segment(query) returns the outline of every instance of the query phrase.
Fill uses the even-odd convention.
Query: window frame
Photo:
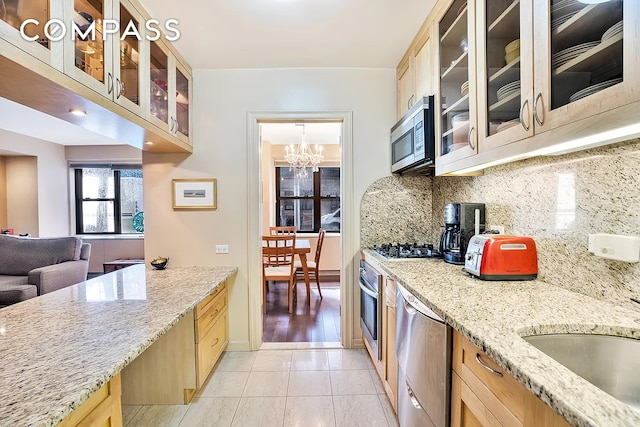
[[[142,235],[145,233],[131,233],[122,231],[122,219],[121,176],[121,169],[134,169],[142,171],[142,165],[122,165],[122,167],[115,167],[114,165],[94,164],[72,164],[71,169],[73,170],[74,178],[75,224],[76,234],[81,235],[129,235],[133,236]],[[88,168],[104,168],[112,171],[114,182],[114,196],[103,198],[83,198],[83,187],[82,174],[83,170]],[[83,202],[113,202],[114,227],[114,231],[94,232],[84,230]]]
[[[300,233],[318,233],[321,227],[321,206],[323,200],[337,200],[341,208],[341,196],[325,196],[321,195],[321,169],[338,169],[340,180],[341,183],[342,177],[341,168],[337,166],[319,166],[318,172],[312,172],[313,180],[313,196],[281,196],[281,170],[290,167],[283,165],[275,165],[275,178],[276,182],[275,189],[276,193],[275,202],[276,213],[280,212],[280,205],[281,201],[292,200],[313,200],[313,223],[314,225],[313,230],[299,230]],[[282,226],[280,214],[276,214],[276,226]],[[339,234],[341,231],[341,222],[339,230],[324,230],[328,233],[334,233]]]

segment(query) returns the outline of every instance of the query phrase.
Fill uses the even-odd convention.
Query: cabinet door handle
[[[216,309],[210,316],[213,318],[214,317],[218,314],[220,310],[218,309]]]
[[[526,132],[527,131],[530,129],[530,125],[525,123],[523,114],[525,106],[527,106],[527,112],[528,110],[528,99],[526,99],[524,103],[522,105],[520,111],[519,118],[522,125]],[[529,116],[528,113],[527,116]]]
[[[538,112],[538,104],[539,100],[542,104],[542,94],[540,91],[536,97],[533,106],[534,113],[534,117],[538,125],[542,126],[544,123],[544,104],[543,107],[543,112],[542,119],[539,117]]]
[[[412,95],[411,96],[408,100],[407,105],[408,109],[412,109],[411,108],[413,105],[412,99],[413,100],[415,96],[415,95],[416,94]]]
[[[495,370],[490,367],[483,362],[482,361],[479,353],[476,353],[476,355],[475,359],[480,366],[497,376],[502,377],[503,375],[502,373]]]
[[[108,94],[110,94],[113,92],[114,86],[113,76],[110,71],[108,74],[108,82],[107,86],[108,90]]]
[[[116,99],[118,99],[121,97],[122,93],[122,86],[121,82],[119,78],[116,78],[116,85],[117,89],[116,94]]]
[[[173,117],[170,117],[170,133],[173,133],[174,125],[174,121]]]
[[[470,147],[474,150],[476,149],[476,147],[475,143],[472,143],[472,139],[471,136],[475,129],[475,127],[473,126],[471,127],[470,128],[468,134],[468,143]]]
[[[219,338],[216,338],[215,342],[211,345],[211,348],[215,347],[219,342],[220,341]]]

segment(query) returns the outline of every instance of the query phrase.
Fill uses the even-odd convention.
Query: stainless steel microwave
[[[432,168],[435,163],[434,105],[434,96],[424,97],[406,113],[403,117],[391,130],[391,173],[421,172],[426,168]]]

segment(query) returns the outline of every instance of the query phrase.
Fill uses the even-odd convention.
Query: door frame
[[[354,326],[354,268],[353,255],[356,251],[353,231],[345,232],[345,230],[354,230],[354,218],[356,214],[354,199],[352,124],[352,111],[267,111],[265,112],[247,112],[247,165],[248,195],[247,254],[249,297],[249,341],[251,350],[258,350],[262,344],[262,283],[261,256],[262,214],[261,203],[262,197],[260,122],[276,121],[291,122],[305,120],[342,122],[341,163],[341,261],[340,279],[341,287],[340,298],[341,310],[340,323],[341,343],[344,348],[353,347]]]

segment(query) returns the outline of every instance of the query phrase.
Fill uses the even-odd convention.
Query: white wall
[[[37,158],[32,156],[11,156],[6,159],[7,185],[7,222],[14,231],[14,235],[25,234],[29,234],[34,237],[39,237],[38,192],[38,177]]]
[[[353,164],[342,165],[353,170],[354,182],[352,192],[355,199],[356,212],[343,212],[353,218],[354,230],[342,230],[354,234],[355,244],[359,245],[359,205],[366,188],[377,179],[390,173],[389,130],[395,120],[395,69],[279,69],[253,70],[194,70],[193,122],[194,152],[191,156],[143,153],[145,189],[145,253],[170,257],[172,266],[205,265],[234,265],[240,270],[230,285],[230,349],[249,349],[249,317],[248,306],[249,292],[260,292],[260,283],[247,284],[247,185],[247,112],[308,111],[353,111]],[[171,200],[171,178],[215,177],[218,181],[218,209],[214,211],[173,211]],[[230,254],[215,254],[215,244],[230,244]]]
[[[0,129],[0,149],[23,155],[36,157],[37,173],[28,179],[37,179],[36,191],[37,205],[37,222],[31,221],[27,228],[20,230],[12,225],[12,221],[18,220],[16,215],[25,215],[25,210],[10,214],[10,210],[20,202],[7,200],[7,226],[15,229],[16,234],[28,232],[35,236],[45,237],[69,235],[69,208],[68,181],[68,170],[63,146]],[[7,167],[7,183],[12,179],[8,164]],[[14,192],[12,197],[16,197],[18,201],[23,196]],[[7,188],[7,198],[9,199],[10,188]],[[24,197],[30,197],[33,195],[25,193]],[[37,223],[37,229],[32,229]]]

